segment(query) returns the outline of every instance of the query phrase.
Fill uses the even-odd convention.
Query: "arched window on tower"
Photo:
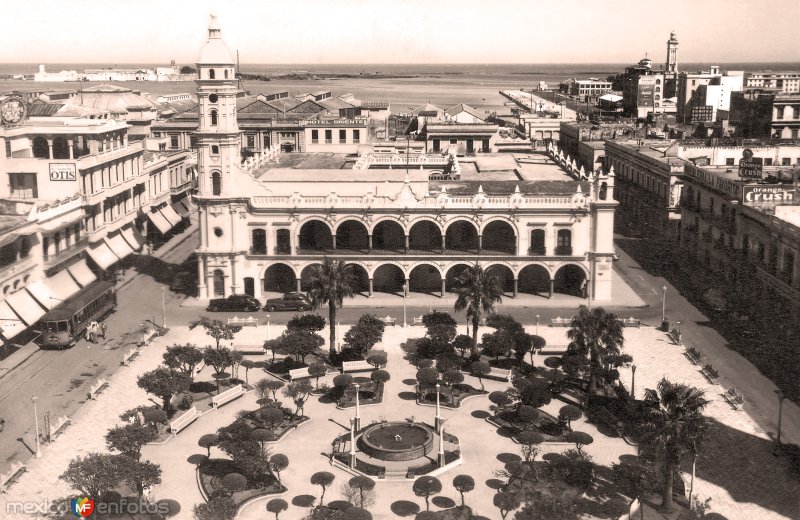
[[[218,114],[217,110],[213,109],[210,111],[211,125],[212,126],[216,126],[218,123]]]
[[[212,194],[216,196],[221,195],[222,188],[221,173],[214,171],[211,176],[212,184]]]
[[[211,154],[214,155],[218,155],[219,153],[219,146],[217,145],[212,145],[211,148]]]
[[[213,69],[209,69],[209,79],[215,79],[215,70]]]
[[[33,139],[32,150],[33,156],[36,158],[50,158],[49,146],[47,140],[43,137],[36,137]]]

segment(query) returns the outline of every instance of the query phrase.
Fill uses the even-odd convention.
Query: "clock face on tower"
[[[19,123],[24,119],[26,112],[26,108],[24,100],[19,97],[10,97],[2,102],[0,105],[0,117],[4,125],[13,125]]]

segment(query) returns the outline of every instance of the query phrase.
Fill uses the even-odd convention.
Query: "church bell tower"
[[[208,40],[201,50],[197,66],[198,128],[196,133],[199,186],[198,197],[205,198],[225,197],[230,192],[234,181],[234,175],[240,162],[240,135],[237,122],[236,107],[237,82],[235,72],[235,62],[230,51],[221,38],[221,31],[215,16],[212,14],[208,32]]]
[[[677,73],[678,71],[677,53],[678,47],[678,41],[676,37],[676,34],[673,30],[670,35],[670,38],[667,43],[667,50],[666,71],[669,73]]]

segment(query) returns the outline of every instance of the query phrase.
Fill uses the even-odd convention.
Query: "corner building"
[[[276,149],[241,161],[235,105],[234,59],[222,40],[215,19],[211,23],[208,42],[202,49],[197,68],[200,121],[197,134],[199,189],[197,196],[201,242],[198,252],[199,299],[248,294],[263,299],[272,293],[304,290],[313,267],[329,255],[355,265],[358,281],[357,291],[368,297],[377,292],[401,293],[405,283],[410,291],[445,295],[463,268],[476,262],[500,278],[509,297],[527,293],[548,297],[558,292],[574,296],[576,305],[587,296],[600,301],[611,300],[614,208],[614,174],[583,180],[560,159],[539,153],[519,160],[508,154],[483,156],[465,159],[420,154],[388,156],[379,161],[343,156],[338,164],[314,155],[309,166],[281,167]]]

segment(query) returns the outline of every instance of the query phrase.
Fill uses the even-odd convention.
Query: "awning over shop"
[[[102,269],[106,269],[117,261],[118,261],[118,258],[112,251],[106,243],[101,242],[87,250],[89,255],[97,264]]]
[[[113,253],[120,259],[122,259],[129,255],[133,252],[133,248],[127,243],[121,234],[117,234],[110,237],[106,236],[105,240],[107,244],[110,248]]]
[[[144,238],[139,231],[135,226],[127,226],[122,229],[121,234],[123,237],[134,250],[138,250],[142,247],[145,242]]]
[[[47,284],[54,296],[57,300],[56,303],[59,304],[81,291],[79,284],[72,278],[67,269],[61,271],[46,280]]]
[[[97,279],[96,275],[89,269],[85,259],[83,259],[67,268],[68,270],[73,277],[82,287],[86,287]]]
[[[55,299],[56,295],[51,288],[47,279],[43,280],[39,280],[26,286],[27,291],[41,304],[49,310],[57,306],[61,303],[59,299]]]
[[[173,226],[172,226],[162,214],[157,211],[152,213],[148,213],[147,215],[150,220],[162,234],[168,233]]]
[[[0,237],[0,247],[2,247],[9,244],[13,242],[17,239],[18,235],[19,234],[15,233],[11,232],[12,233],[6,233],[1,236]]]
[[[172,226],[176,226],[181,222],[181,218],[175,210],[170,206],[168,205],[158,209],[161,213]]]
[[[26,326],[16,315],[8,304],[4,301],[0,301],[0,333],[5,339],[9,340],[26,330]]]
[[[192,211],[194,207],[189,197],[184,198],[180,200],[181,205],[182,205],[190,212]]]
[[[189,218],[190,215],[188,210],[179,202],[175,202],[170,205],[171,208],[180,216],[184,218]]]
[[[5,301],[28,326],[30,326],[37,322],[46,312],[27,291],[23,289],[7,296]]]

